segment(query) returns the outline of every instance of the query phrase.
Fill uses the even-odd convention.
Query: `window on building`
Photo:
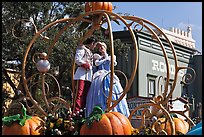
[[[154,97],[156,94],[156,81],[155,83],[156,77],[152,76],[148,76],[148,83],[147,81],[148,85],[148,97]]]
[[[164,83],[160,83],[159,88],[158,86],[159,90],[158,88],[158,94],[161,95],[162,95],[162,94],[164,90],[164,85],[165,87]]]

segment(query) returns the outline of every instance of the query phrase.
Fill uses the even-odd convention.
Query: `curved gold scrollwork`
[[[21,19],[17,21],[16,21],[12,28],[12,34],[14,38],[19,39],[23,38],[23,36],[21,37],[17,37],[14,32],[15,32],[15,28],[14,30],[15,27],[19,22],[26,23],[30,22],[34,27],[35,33],[39,32],[38,31],[36,25],[34,24],[35,23],[27,19]],[[45,36],[44,37],[41,33],[40,35],[41,37],[45,39],[49,40],[49,37]]]
[[[181,69],[187,69],[188,71],[188,69],[192,71],[193,73],[194,74],[187,73],[183,75],[181,83],[182,82],[184,84],[190,84],[195,80],[196,74],[195,70],[193,68],[189,67],[181,67],[177,68],[180,70]]]
[[[28,78],[29,83],[32,83],[29,85],[29,89],[28,96],[31,101],[32,101],[33,105],[38,110],[45,115],[48,115],[48,113],[54,113],[53,111],[57,110],[58,109],[54,109],[58,106],[51,104],[52,99],[59,103],[65,104],[67,104],[62,107],[69,109],[70,105],[71,104],[66,103],[66,101],[65,100],[61,98],[61,93],[60,86],[57,80],[52,74],[48,73],[43,73],[45,74],[39,73],[37,73]],[[57,86],[58,91],[51,91],[56,93],[51,93],[50,90],[49,85],[46,81],[47,78],[45,78],[47,74],[47,76],[49,76],[54,79],[54,80],[57,85]],[[38,87],[39,85],[40,89],[40,95],[41,99],[36,100],[36,97],[33,98],[32,87],[35,87],[33,86]],[[33,79],[39,74],[41,81],[33,82]],[[56,95],[58,96],[53,96]]]
[[[134,31],[137,33],[142,31],[144,27],[144,23],[141,19],[137,24],[134,25]],[[135,28],[138,26],[141,25],[141,28],[139,29]]]
[[[160,93],[162,93],[162,89],[160,88],[159,88],[161,84],[163,86],[165,84],[164,77],[163,76],[159,76],[157,86],[158,93],[162,94]],[[160,82],[164,82],[162,84]],[[163,81],[161,81],[161,80],[162,80]]]
[[[103,78],[102,82],[100,87],[101,87],[103,95],[107,98],[109,97],[105,94],[105,93],[103,89],[103,85],[105,77],[106,77],[112,72],[108,72]],[[127,78],[125,74],[126,73],[121,72],[123,71],[118,70],[114,70],[114,72],[118,72],[122,74],[125,79],[125,88],[127,85],[128,79]],[[112,94],[119,95],[123,93],[125,91],[122,91],[118,93],[112,92]],[[114,102],[116,100],[112,100],[111,98],[111,102]]]

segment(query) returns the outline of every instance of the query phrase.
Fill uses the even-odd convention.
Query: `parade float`
[[[5,135],[11,134],[20,135],[86,135],[90,134],[109,135],[139,135],[143,134],[148,135],[157,135],[161,134],[170,135],[186,134],[191,128],[195,126],[194,122],[184,113],[189,110],[189,104],[185,104],[185,110],[181,111],[173,111],[169,109],[170,107],[168,102],[174,91],[179,70],[184,69],[189,69],[193,71],[194,76],[186,74],[183,79],[183,83],[190,84],[185,81],[185,77],[188,77],[192,82],[195,77],[195,71],[189,67],[178,66],[176,54],[172,43],[160,28],[148,20],[134,16],[121,16],[112,12],[112,2],[85,2],[85,13],[75,18],[65,18],[52,22],[38,31],[36,28],[36,33],[28,45],[22,64],[22,77],[23,83],[26,93],[14,103],[10,107],[8,112],[2,119],[2,134]],[[59,39],[61,34],[76,22],[85,22],[91,25],[85,34],[81,35],[79,43],[80,45],[82,43],[103,25],[106,24],[109,35],[109,44],[111,58],[110,85],[109,95],[107,97],[107,108],[105,112],[96,106],[91,116],[92,119],[88,121],[79,114],[85,110],[81,110],[75,114],[72,113],[72,105],[75,101],[74,95],[76,94],[75,88],[75,84],[73,79],[75,67],[75,62],[73,59],[73,65],[71,70],[72,78],[72,92],[73,96],[72,100],[67,101],[61,97],[60,83],[57,80],[49,71],[53,64],[48,61],[52,56],[52,51]],[[112,112],[111,110],[122,100],[129,90],[132,84],[137,71],[138,59],[138,45],[135,34],[143,30],[144,29],[148,30],[151,34],[153,39],[160,45],[166,65],[166,81],[164,90],[161,95],[156,96],[148,103],[143,104],[137,107],[131,112],[128,118],[118,112]],[[129,62],[134,64],[129,80],[122,71],[114,69],[113,57],[114,55],[114,47],[111,21],[121,21],[126,27],[130,34],[134,48],[134,62]],[[124,75],[126,83],[123,92],[118,100],[112,100],[113,76],[116,70]],[[167,92],[169,80],[170,70],[168,57],[160,37],[163,36],[171,49],[175,65],[175,71],[174,80],[170,92]],[[38,39],[53,41],[43,49],[37,53],[33,54],[31,58],[27,58],[29,54]],[[49,36],[45,36],[46,32],[52,27],[61,23],[65,24],[60,31],[56,31],[55,37],[50,40]],[[31,61],[34,63],[38,71],[39,72],[31,76],[25,76],[26,64]],[[140,127],[133,127],[130,122],[135,113],[142,108],[143,108],[141,115],[137,115],[136,117],[141,119]],[[38,88],[38,98],[33,96],[31,88],[37,86]],[[57,85],[57,90],[50,89],[49,86],[54,83]],[[185,117],[185,120],[178,118],[177,115],[181,115]],[[39,82],[34,82],[35,77],[40,77]],[[159,31],[160,36],[157,35]],[[21,103],[24,102],[25,106]]]

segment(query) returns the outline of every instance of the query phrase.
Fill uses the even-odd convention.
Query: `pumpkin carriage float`
[[[85,13],[75,18],[66,18],[58,20],[47,25],[42,29],[38,31],[30,42],[26,51],[22,65],[22,75],[23,83],[26,93],[23,97],[10,106],[9,111],[15,113],[9,113],[4,117],[2,119],[4,125],[2,127],[2,134],[5,135],[11,134],[18,135],[64,135],[68,134],[77,135],[97,134],[112,135],[134,135],[149,134],[153,135],[166,134],[170,135],[181,134],[186,134],[195,124],[185,113],[189,108],[189,104],[185,105],[186,110],[182,111],[170,111],[168,102],[174,90],[176,83],[179,70],[184,69],[191,69],[195,73],[193,69],[189,67],[182,67],[178,66],[177,59],[173,44],[171,42],[162,30],[150,21],[134,16],[121,16],[112,12],[112,6],[111,2],[86,2],[85,7]],[[72,103],[75,101],[74,98],[70,101],[65,100],[61,96],[60,84],[55,77],[49,73],[49,70],[52,66],[50,62],[48,61],[52,54],[52,50],[56,43],[59,39],[61,34],[70,26],[76,22],[83,22],[91,24],[91,26],[81,38],[79,43],[82,43],[103,25],[106,24],[109,35],[109,46],[111,55],[110,76],[110,89],[109,94],[107,97],[107,108],[105,113],[100,107],[96,106],[90,116],[94,117],[91,122],[81,116],[82,110],[76,113],[72,114]],[[142,104],[131,111],[129,117],[127,117],[118,112],[111,111],[125,96],[129,90],[136,74],[138,62],[138,48],[137,41],[135,37],[135,33],[142,31],[144,27],[146,29],[152,34],[152,38],[158,42],[164,55],[167,72],[165,88],[161,95],[156,96],[150,103]],[[121,70],[114,70],[114,61],[113,63],[114,52],[113,35],[112,30],[111,21],[121,21],[127,28],[131,36],[134,49],[134,65],[129,80]],[[25,74],[25,70],[29,52],[37,39],[42,37],[46,40],[50,39],[43,35],[50,27],[64,22],[66,24],[56,35],[47,50],[39,53],[35,53],[32,57],[32,61],[36,66],[38,71],[39,72],[27,78]],[[167,95],[170,71],[168,57],[162,42],[156,31],[160,33],[165,39],[172,51],[172,53],[175,63],[175,74],[173,83],[170,91]],[[115,71],[121,72],[125,78],[126,84],[122,93],[118,100],[112,100],[113,78]],[[130,121],[134,115],[140,108],[144,108],[141,115],[140,114],[141,123],[139,128],[133,127]],[[75,61],[73,61],[72,72],[72,92],[75,96],[75,84],[73,79],[75,67]],[[39,89],[39,98],[33,96],[31,89],[37,85]],[[52,91],[49,87],[48,79],[57,85],[58,90]],[[184,116],[185,120],[172,116],[178,114]],[[33,80],[37,75],[41,79],[37,82],[33,82]],[[24,102],[24,105],[18,102]],[[139,25],[140,29],[136,29]],[[149,123],[146,121],[152,121]],[[154,109],[149,109],[150,107]],[[16,110],[18,110],[16,115]]]

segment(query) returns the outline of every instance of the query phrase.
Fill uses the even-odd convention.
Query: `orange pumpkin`
[[[112,11],[113,7],[112,8],[112,3],[110,1],[108,4],[108,11]]]
[[[110,2],[86,2],[85,5],[85,12],[93,11],[100,10],[105,10],[113,12],[112,11],[112,3]]]
[[[9,126],[4,125],[2,128],[2,135],[40,135],[40,130],[42,127],[42,123],[40,122],[43,122],[41,118],[37,116],[33,116],[29,119],[27,119],[24,126],[22,126],[17,122],[16,121],[14,122]]]
[[[81,129],[80,130],[80,135],[131,135],[131,131],[133,130],[133,127],[132,127],[130,122],[128,118],[122,114],[118,112],[110,112],[102,114],[102,119],[101,117],[100,121],[94,121],[92,124],[91,128],[89,128],[86,124],[82,125]]]
[[[189,124],[187,122],[180,118],[175,118],[174,116],[173,120],[175,127],[175,132],[178,136],[178,132],[184,134],[186,134],[188,132],[189,128]],[[168,119],[166,123],[162,123],[165,121],[165,118],[160,118],[154,123],[153,124],[152,129],[153,127],[156,131],[157,132],[163,130],[165,130],[169,136],[170,134],[171,136],[171,130],[170,121],[169,123]],[[161,124],[159,124],[159,121],[161,121]],[[165,127],[166,125],[166,129]]]

